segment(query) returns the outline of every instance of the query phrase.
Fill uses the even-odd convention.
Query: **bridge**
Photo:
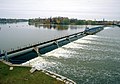
[[[57,48],[62,47],[62,46],[67,44],[71,42],[81,38],[85,36],[90,34],[94,34],[102,30],[103,30],[104,26],[98,26],[100,27],[89,28],[91,29],[86,28],[85,31],[80,32],[69,35],[64,36],[59,38],[57,38],[47,41],[39,43],[33,45],[29,45],[29,46],[14,50],[8,52],[6,51],[3,53],[2,54],[0,50],[0,59],[1,59],[5,60],[14,64],[20,64],[25,62],[38,56],[42,56],[41,55],[51,51]]]

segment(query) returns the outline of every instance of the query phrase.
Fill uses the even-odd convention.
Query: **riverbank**
[[[30,73],[30,69],[31,69],[30,67],[16,66],[11,66],[4,64],[1,60],[0,63],[0,84],[64,84],[64,82],[57,80],[56,79],[51,77],[47,75],[41,71],[36,71],[32,73]]]

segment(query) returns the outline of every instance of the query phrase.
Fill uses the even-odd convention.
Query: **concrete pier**
[[[42,55],[39,53],[39,48],[37,47],[33,47],[33,48],[36,52],[38,55],[38,56]]]
[[[66,37],[67,41],[68,39],[70,43],[71,41],[69,37],[68,37]]]
[[[59,49],[59,46],[58,41],[53,42],[58,46]]]

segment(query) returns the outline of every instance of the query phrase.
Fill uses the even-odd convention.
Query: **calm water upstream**
[[[24,65],[30,64],[39,67],[37,68],[41,68],[49,70],[64,76],[69,78],[73,80],[78,84],[120,84],[120,28],[116,27],[105,27],[105,29],[95,35],[89,35],[73,42],[66,45],[62,47],[45,54],[41,57],[36,58],[32,60],[29,62],[24,63]]]
[[[62,47],[42,55],[42,57],[38,57],[29,61],[30,62],[23,63],[23,65],[27,65],[30,64],[39,68],[46,69],[69,78],[73,80],[78,84],[120,84],[120,28],[111,26],[112,27],[107,27],[102,31],[94,35],[89,35],[87,36],[70,43]],[[1,29],[0,30],[0,49],[4,49],[17,48],[17,46],[24,46],[38,42],[40,42],[48,40],[62,36],[69,34],[70,34],[84,30],[85,26],[69,26],[64,28],[66,28],[65,30],[57,28],[49,28],[41,26],[38,27],[30,26],[26,23],[20,23],[16,24],[10,24],[0,25]]]
[[[22,23],[6,24],[0,24],[0,49],[3,50],[7,50],[7,51],[11,50],[11,48],[17,49],[18,47],[22,47],[29,46],[29,44],[32,45],[30,44],[35,44],[39,42],[43,42],[49,40],[63,36],[71,34],[78,32],[83,31],[86,26],[85,25],[81,26],[56,26],[53,28],[52,26],[52,28],[48,25],[41,26],[37,25],[33,26],[34,25],[28,25],[27,21]]]

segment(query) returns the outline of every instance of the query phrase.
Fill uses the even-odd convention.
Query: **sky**
[[[35,18],[40,17],[44,18],[60,16],[65,17],[74,18],[83,19],[102,20],[103,18],[107,20],[120,20],[120,0],[0,0],[0,18]]]

